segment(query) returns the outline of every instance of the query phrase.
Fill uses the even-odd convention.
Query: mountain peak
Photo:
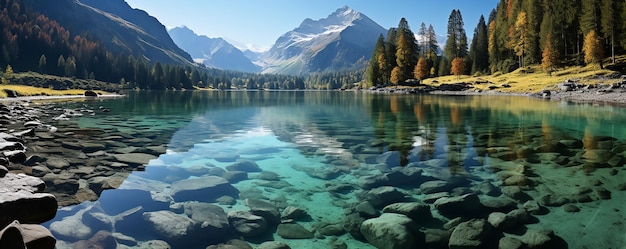
[[[354,17],[360,15],[360,13],[346,5],[338,9],[333,13],[329,16],[348,17]]]

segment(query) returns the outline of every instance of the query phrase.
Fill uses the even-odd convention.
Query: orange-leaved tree
[[[402,72],[400,68],[401,67],[395,66],[397,67],[394,67],[391,73],[390,82],[397,85],[401,80],[402,78]]]
[[[420,80],[420,81],[424,79],[428,76],[429,72],[428,66],[425,59],[424,58],[420,58],[418,61],[417,65],[415,66],[414,75],[415,78]]]
[[[465,63],[464,59],[460,57],[456,57],[452,62],[451,71],[453,74],[457,76],[457,79],[460,79],[460,75],[462,75],[465,70]]]
[[[589,64],[594,63],[599,63],[601,69],[603,69],[602,61],[603,55],[603,45],[600,39],[595,30],[592,30],[587,33],[585,37],[583,46],[584,58],[585,63]]]
[[[546,40],[545,48],[544,49],[542,55],[542,64],[541,64],[544,71],[550,75],[554,69],[558,61],[559,56],[559,52],[558,51],[554,46],[552,40],[552,35],[548,33]]]

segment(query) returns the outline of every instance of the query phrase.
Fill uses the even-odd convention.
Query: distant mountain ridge
[[[181,48],[189,53],[195,62],[201,63],[209,67],[220,69],[232,70],[246,72],[260,72],[260,67],[256,66],[244,53],[222,38],[210,38],[206,36],[196,34],[195,32],[184,26],[169,29],[168,32],[174,42]]]
[[[121,53],[141,57],[153,62],[180,64],[191,64],[191,56],[174,44],[163,25],[155,18],[149,15],[144,10],[133,9],[123,0],[57,0],[53,1],[23,0],[26,6],[47,16],[51,19],[55,20],[65,27],[73,34],[86,34],[90,37],[95,37],[105,45],[108,50],[116,54]]]
[[[387,30],[363,14],[344,5],[326,18],[315,20],[308,18],[303,21],[299,27],[279,37],[272,48],[262,55],[258,64],[263,66],[262,73],[299,74],[304,74],[318,72],[353,70],[365,67],[373,50],[376,40],[380,34],[386,34]]]

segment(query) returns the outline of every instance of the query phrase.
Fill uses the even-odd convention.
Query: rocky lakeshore
[[[368,90],[371,92],[389,94],[427,94],[450,95],[498,95],[521,96],[527,96],[548,99],[558,101],[569,101],[576,102],[595,103],[621,106],[626,105],[626,81],[620,83],[608,84],[593,84],[595,85],[581,83],[576,81],[568,80],[555,86],[537,93],[502,92],[499,89],[508,87],[506,85],[498,87],[494,87],[487,90],[476,89],[472,83],[460,83],[442,84],[438,86],[426,86],[398,88],[372,88]]]
[[[0,210],[1,216],[0,227],[4,228],[0,246],[22,244],[29,248],[54,248],[55,238],[43,226],[37,225],[54,218],[58,207],[81,203],[85,201],[96,200],[103,190],[119,187],[131,170],[141,170],[143,165],[165,151],[161,144],[152,146],[151,142],[135,141],[127,134],[113,134],[100,130],[78,128],[68,120],[84,115],[94,115],[98,112],[108,112],[107,108],[91,108],[61,109],[52,104],[34,104],[30,98],[8,99],[0,104],[0,176]],[[132,147],[133,142],[142,147]],[[18,234],[23,234],[21,243]],[[129,142],[121,143],[122,138]]]

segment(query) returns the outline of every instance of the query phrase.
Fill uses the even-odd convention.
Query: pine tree
[[[600,29],[600,13],[599,8],[598,1],[594,0],[581,0],[582,10],[581,15],[579,19],[580,30],[581,34],[587,35],[592,30],[598,32]]]
[[[485,21],[484,16],[480,15],[479,22],[475,29],[469,53],[469,56],[472,62],[471,74],[478,72],[487,72],[489,65],[488,37],[487,27]]]
[[[46,56],[43,53],[40,57],[38,64],[38,67],[41,73],[45,72],[45,70],[47,62]]]
[[[600,25],[603,36],[606,40],[610,42],[611,50],[611,54],[612,62],[615,63],[615,34],[621,31],[621,28],[619,24],[623,22],[620,17],[620,13],[621,7],[624,1],[616,0],[602,0],[600,6]]]
[[[428,77],[429,73],[429,69],[425,58],[423,57],[421,57],[418,62],[416,66],[415,65],[414,76],[415,78],[420,80],[420,81]]]
[[[458,57],[465,58],[468,54],[468,46],[467,37],[463,25],[464,25],[461,14],[460,10],[452,10],[448,22],[448,34],[446,44],[444,48],[444,56],[449,59]]]
[[[400,69],[402,74],[400,80],[403,81],[412,77],[414,68],[417,63],[418,59],[419,51],[417,42],[414,34],[411,30],[405,18],[402,18],[398,26],[398,37],[396,51],[396,64]]]
[[[452,64],[451,71],[453,75],[457,76],[457,79],[460,79],[460,76],[464,73],[465,69],[465,63],[464,59],[460,57],[456,57],[452,62]]]
[[[542,54],[542,67],[546,73],[548,73],[550,76],[556,66],[559,58],[558,51],[552,42],[552,38],[551,34],[548,34],[546,39],[546,43]]]
[[[497,65],[499,61],[499,53],[498,44],[496,38],[496,19],[497,13],[495,9],[491,13],[489,18],[488,27],[488,50],[489,62],[489,66],[491,73],[495,73],[497,70]]]
[[[375,46],[367,71],[368,79],[368,83],[373,86],[382,84],[386,83],[389,76],[384,75],[390,75],[384,71],[389,70],[386,68],[387,60],[384,37],[380,34]]]
[[[434,63],[434,61],[436,58],[439,51],[439,48],[436,34],[433,26],[429,25],[427,32],[427,37],[426,39],[427,45],[426,51],[427,49],[426,56],[430,61]]]
[[[427,41],[428,37],[426,24],[423,22],[422,22],[419,29],[418,34],[419,39],[418,41],[419,45],[420,57],[425,57],[428,52],[428,45]]]
[[[7,65],[7,66],[4,73],[4,77],[7,79],[12,78],[14,72],[12,67],[11,65]]]
[[[603,50],[602,43],[600,39],[595,30],[591,30],[585,37],[583,46],[584,58],[585,63],[590,64],[595,63],[599,63],[601,69],[603,69],[602,61],[603,57]]]

